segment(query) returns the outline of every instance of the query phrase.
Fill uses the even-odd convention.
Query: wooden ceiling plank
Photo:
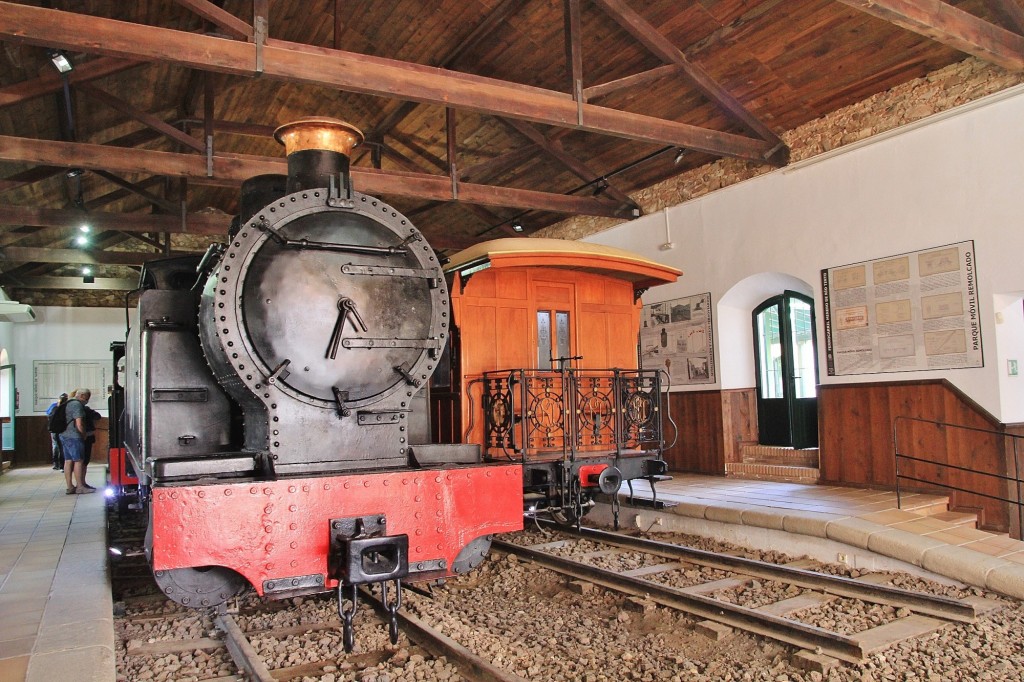
[[[626,0],[594,0],[597,4],[623,28],[655,55],[668,63],[677,65],[690,79],[704,95],[720,106],[737,120],[763,139],[775,145],[785,145],[775,132],[756,117],[738,100],[720,85],[700,66],[692,62],[666,37],[627,4]],[[788,157],[788,149],[784,150]]]
[[[522,5],[521,0],[503,0],[501,4],[487,15],[466,38],[451,50],[439,63],[440,68],[452,68],[458,60],[488,37],[497,27],[501,23]],[[404,102],[396,108],[372,131],[371,135],[377,139],[381,139],[398,125],[418,106],[418,102]]]
[[[990,0],[989,5],[991,9],[995,14],[1004,27],[1018,34],[1024,35],[1024,8],[1014,0]]]
[[[186,215],[183,221],[181,216],[129,213],[83,212],[77,209],[50,209],[20,206],[0,205],[0,225],[23,225],[43,228],[56,227],[76,230],[85,216],[94,230],[113,230],[127,232],[162,232],[207,235],[225,235],[230,225],[231,216],[220,214],[196,213]]]
[[[207,183],[206,158],[199,155],[78,143],[0,136],[0,160],[19,161],[126,172],[150,173],[190,178],[195,184]],[[460,187],[459,200],[490,205],[564,213],[616,217],[631,217],[630,213],[597,200],[529,190],[462,183]],[[362,191],[372,194],[398,195],[431,200],[454,200],[449,177],[424,174],[379,171],[374,169],[356,168],[351,170],[354,184]],[[270,173],[287,173],[287,162],[283,159],[235,155],[216,154],[212,157],[215,180],[232,180],[235,186],[252,176]],[[21,224],[16,219],[5,224]],[[165,218],[169,216],[146,216],[153,218]]]
[[[620,137],[693,149],[711,154],[761,162],[778,151],[772,142],[583,103],[583,125],[577,122],[577,103],[563,93],[388,59],[269,39],[262,49],[263,78],[321,85],[358,93],[407,99]],[[256,46],[238,41],[0,1],[0,39],[88,50],[103,54],[172,62],[214,71],[254,75]],[[777,156],[768,162],[782,163]]]
[[[140,266],[152,259],[165,257],[162,253],[142,252],[131,252],[73,249],[20,247],[6,247],[0,254],[0,260],[12,262],[54,263],[96,265],[117,265]],[[172,252],[171,256],[197,255],[190,252]]]
[[[246,22],[214,4],[208,0],[174,0],[179,4],[185,7],[218,27],[231,36],[247,40],[251,40],[253,36],[253,27]]]
[[[31,80],[25,81],[0,88],[0,108],[18,104],[42,96],[59,92],[64,87],[61,75],[53,71]],[[78,64],[67,76],[70,84],[79,84],[118,73],[145,63],[140,61],[128,60],[111,57],[100,57]]]
[[[205,145],[184,132],[167,123],[160,118],[140,110],[129,103],[102,90],[90,84],[83,83],[76,86],[76,91],[81,92],[140,122],[175,141],[200,152],[205,152]]]
[[[939,0],[838,0],[839,2],[956,49],[1012,71],[1024,71],[1024,37],[981,19]]]
[[[678,75],[681,70],[679,66],[674,64],[666,64],[649,70],[583,89],[584,98],[588,101],[593,100],[620,90],[632,87],[637,87],[667,77]]]

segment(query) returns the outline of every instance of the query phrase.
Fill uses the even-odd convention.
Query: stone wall
[[[791,151],[791,164],[941,112],[1024,82],[1024,73],[1012,73],[972,57],[872,96],[781,134]],[[631,194],[646,215],[773,170],[770,166],[733,159],[720,159]],[[569,239],[580,239],[625,222],[618,219],[588,216],[576,216],[536,232],[530,236]]]

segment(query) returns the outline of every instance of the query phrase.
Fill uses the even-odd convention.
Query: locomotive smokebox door
[[[386,535],[386,520],[382,515],[331,520],[331,541],[328,568],[331,577],[347,585],[353,585],[401,579],[408,575],[408,535]]]

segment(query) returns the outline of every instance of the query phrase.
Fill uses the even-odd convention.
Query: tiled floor
[[[51,682],[55,680],[114,680],[112,609],[105,559],[105,526],[102,494],[66,495],[63,476],[51,468],[10,469],[0,477],[0,682]]]
[[[939,495],[902,494],[902,505],[898,505],[896,492],[842,487],[728,478],[674,472],[672,480],[657,484],[658,500],[715,505],[763,508],[812,512],[859,518],[1017,563],[1024,564],[1024,542],[976,529],[974,516],[946,511],[947,497]],[[646,484],[638,481],[634,485],[638,495],[648,490]]]

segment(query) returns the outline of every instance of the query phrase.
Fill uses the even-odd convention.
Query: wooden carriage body
[[[435,432],[452,441],[480,444],[485,458],[518,461],[569,461],[596,456],[625,457],[660,439],[658,372],[640,370],[637,349],[641,307],[640,294],[649,287],[675,281],[681,272],[626,251],[587,243],[549,239],[500,239],[477,245],[455,255],[444,268],[450,280],[454,340],[450,387],[434,387]]]

